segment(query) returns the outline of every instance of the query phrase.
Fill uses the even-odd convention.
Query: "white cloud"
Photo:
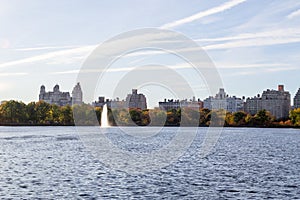
[[[238,5],[246,1],[247,0],[231,0],[219,6],[215,7],[212,8],[205,11],[202,11],[196,14],[179,20],[169,23],[168,23],[164,25],[160,27],[162,28],[173,28],[199,19],[215,14],[222,12]]]
[[[265,68],[280,69],[285,68],[290,65],[286,63],[259,63],[249,64],[227,63],[216,62],[216,66],[217,65],[219,69],[238,69],[255,68]]]
[[[70,46],[47,46],[39,47],[23,48],[18,48],[14,50],[21,51],[33,51],[48,50],[64,49],[77,48],[81,46],[68,45]]]
[[[216,64],[217,68],[222,69],[243,69],[250,68],[248,69],[255,68],[266,68],[273,69],[278,71],[282,69],[287,69],[287,68],[291,69],[290,64],[284,63],[232,63],[216,62]],[[117,68],[110,68],[105,71],[107,72],[121,72],[135,70],[160,70],[165,69],[159,65],[146,65],[144,66],[129,67]],[[52,73],[55,74],[72,74],[81,72],[86,73],[92,73],[101,72],[104,70],[100,69],[95,69],[91,70],[72,70],[57,72]],[[177,64],[168,66],[168,65],[165,66],[171,69],[190,69],[194,68],[191,64],[187,63],[179,63]],[[199,66],[204,66],[209,65],[206,63],[199,63]]]
[[[53,74],[59,75],[70,74],[77,74],[81,71],[79,70],[69,70],[65,71],[62,71],[50,73]]]
[[[217,38],[199,39],[195,41],[202,42],[212,42],[227,41],[227,42],[211,44],[204,46],[203,48],[207,50],[222,49],[232,48],[247,47],[263,46],[292,43],[299,42],[300,42],[300,28],[291,28],[287,29],[279,29],[260,32],[240,34],[234,36]]]
[[[232,73],[228,74],[224,75],[228,77],[243,76],[247,76],[262,73],[268,73],[284,71],[290,71],[297,70],[297,67],[295,67],[289,66],[291,67],[274,67],[276,68],[268,67],[265,68],[265,67],[253,69],[249,69],[240,71],[236,71]]]
[[[104,71],[104,70],[103,69],[99,69],[81,70],[77,69],[79,70],[71,70],[55,72],[51,73],[53,74],[71,74],[88,73],[99,73]],[[135,67],[125,67],[123,68],[110,68],[106,70],[105,69],[105,72],[123,72],[130,71],[135,69]]]
[[[2,63],[0,63],[0,68],[1,68],[18,65],[32,63],[38,62],[40,61],[51,60],[51,59],[55,61],[58,57],[62,57],[68,60],[73,57],[81,56],[83,55],[87,55],[97,46],[93,45],[88,45],[90,46],[82,46],[82,47],[65,50],[56,51],[30,57],[18,60]]]
[[[27,73],[0,73],[0,77],[14,76],[21,76],[29,74]]]
[[[282,38],[276,39],[270,38],[266,39],[260,38],[256,38],[258,39],[244,40],[244,41],[242,40],[230,42],[219,44],[209,45],[204,47],[204,49],[208,50],[225,49],[233,48],[248,47],[252,47],[265,46],[283,44],[292,43],[296,43],[300,42],[300,38]]]
[[[288,19],[292,19],[296,17],[300,17],[300,9],[297,10],[291,13],[287,16]]]

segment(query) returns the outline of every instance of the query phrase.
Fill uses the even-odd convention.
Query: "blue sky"
[[[104,0],[98,1],[41,1],[29,0],[25,1],[5,0],[0,0],[0,100],[17,99],[25,102],[38,101],[39,86],[44,84],[47,90],[51,90],[56,83],[60,84],[62,91],[71,91],[76,81],[78,71],[86,58],[98,44],[118,34],[135,29],[149,27],[155,27],[173,30],[181,33],[196,41],[205,50],[216,66],[222,78],[226,92],[231,95],[244,96],[253,96],[268,88],[276,89],[278,84],[283,84],[293,97],[300,86],[299,76],[300,72],[300,1],[294,0],[279,1],[269,0],[262,1],[256,0],[196,1],[162,1],[158,0],[144,1],[133,0],[121,1]],[[202,99],[208,94],[198,89],[196,96]],[[99,94],[114,98],[108,94]],[[159,94],[155,99],[160,99]],[[155,59],[153,54],[151,59]]]

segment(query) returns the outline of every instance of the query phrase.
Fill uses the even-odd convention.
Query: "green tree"
[[[50,112],[50,108],[51,108],[50,104],[47,103],[43,101],[40,101],[36,103],[35,106],[37,122],[39,124],[48,124],[51,122],[47,121],[49,118]]]
[[[50,107],[49,113],[47,115],[47,121],[51,122],[49,123],[59,124],[60,120],[59,115],[60,117],[60,107],[54,104],[53,103]]]
[[[254,118],[251,114],[247,114],[246,118],[245,116],[245,121],[246,125],[251,126],[255,125],[254,124]]]
[[[79,105],[74,105],[72,111],[75,117],[76,121],[76,125],[99,125],[99,121],[101,117],[101,110],[100,108],[96,108],[91,105],[87,104],[83,104]],[[73,123],[72,121],[71,125]]]
[[[26,123],[27,121],[26,105],[22,102],[21,102],[13,100],[6,102],[3,104],[1,106],[0,112],[2,120],[2,123],[13,123],[11,124],[20,123]]]
[[[36,108],[36,104],[35,102],[31,102],[26,105],[26,110],[28,119],[28,123],[32,124],[36,124],[37,122],[37,115]]]
[[[167,111],[167,114],[166,125],[171,126],[178,126],[180,125],[181,117],[181,110],[180,108],[178,109],[171,109]]]
[[[241,125],[245,125],[246,123],[246,119],[247,115],[246,113],[242,111],[237,111],[239,112],[235,112],[233,115],[233,118],[235,125],[239,126]]]
[[[209,125],[209,122],[211,118],[211,111],[209,109],[205,108],[201,109],[200,109],[199,113],[200,112],[199,126],[200,124],[200,126],[203,125],[201,126],[208,125]]]
[[[149,111],[150,110],[143,110],[141,114],[142,114],[141,117],[141,124],[142,126],[146,126],[150,124],[151,122]]]
[[[152,110],[149,110],[149,114],[151,119],[151,123],[149,124],[152,126],[164,126],[166,122],[166,111],[164,110],[158,109],[160,108],[156,108]]]
[[[67,105],[60,108],[60,113],[59,118],[61,123],[65,125],[72,125],[74,122],[73,118],[73,114],[71,106]]]
[[[191,108],[187,107],[183,107],[185,108],[181,108],[181,121],[180,125],[183,126],[199,126],[200,114],[198,109]]]
[[[226,120],[226,113],[227,113],[224,109],[220,109],[218,110],[214,110],[210,111],[210,112],[207,116],[207,120],[209,120],[206,125],[211,125],[209,126],[217,127],[224,126],[224,124],[226,124],[225,118]]]
[[[100,124],[101,120],[102,108],[100,107],[96,107],[94,108],[96,115],[97,119]]]
[[[270,112],[269,112],[264,109],[259,111],[258,112],[254,117],[254,121],[255,125],[266,126],[270,126],[274,119],[271,115]]]
[[[128,109],[121,108],[117,108],[112,110],[111,111],[112,115],[114,119],[116,125],[121,126],[123,126],[134,125],[132,121],[131,116],[128,110]]]
[[[235,125],[234,116],[232,113],[228,112],[226,112],[225,121],[225,125],[228,126],[234,126]]]
[[[138,125],[142,125],[142,111],[138,109],[130,109],[129,111],[131,118],[134,123]]]
[[[290,118],[293,125],[300,126],[300,108],[296,108],[298,109],[295,109],[291,111],[290,112]]]

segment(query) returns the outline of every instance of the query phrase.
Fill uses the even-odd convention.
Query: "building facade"
[[[290,94],[288,91],[284,91],[284,85],[278,85],[278,90],[272,90],[268,89],[262,93],[261,97],[248,98],[246,101],[245,107],[245,111],[253,115],[257,113],[259,111],[264,109],[270,112],[277,119],[286,118],[289,116],[290,106],[291,105]]]
[[[95,101],[91,104],[95,107],[103,107],[105,103],[106,104],[108,102],[105,101],[105,97],[101,96],[99,98],[98,96],[98,101]],[[108,98],[107,101],[109,101]]]
[[[174,110],[172,109],[176,110],[180,108],[181,107],[180,105],[180,101],[178,100],[170,99],[166,100],[168,99],[163,100],[165,101],[159,102],[159,107],[160,109],[168,111],[169,110]]]
[[[244,103],[243,99],[239,98],[238,98],[235,96],[228,96],[223,88],[220,88],[218,93],[213,97],[211,96],[205,99],[203,103],[203,107],[212,110],[217,110],[222,109],[226,110],[230,112],[235,112],[244,110],[243,109]]]
[[[299,88],[294,98],[294,108],[297,109],[295,108],[300,108],[300,88]]]
[[[40,88],[39,100],[45,101],[46,102],[50,104],[55,104],[59,106],[72,105],[72,97],[71,97],[69,92],[64,92],[60,91],[59,86],[60,85],[55,85],[53,89],[53,91],[46,92],[45,86],[43,84]],[[74,104],[81,104],[82,102],[82,93],[81,88],[79,82],[74,88],[72,94],[73,96],[74,94]]]
[[[128,94],[126,98],[126,102],[128,106],[129,109],[133,108],[138,109],[144,110],[147,109],[147,105],[146,98],[144,94],[139,94],[137,93],[137,89],[132,89],[132,94]]]
[[[113,99],[114,100],[105,99],[105,97],[101,96],[97,99],[99,100],[92,103],[92,105],[96,107],[103,107],[106,103],[107,105],[107,107],[110,108],[114,109],[116,108],[120,109],[118,108],[128,108],[127,104],[125,100],[120,101],[119,98]]]
[[[195,97],[192,98],[194,99],[186,100],[188,99],[183,100],[179,101],[181,100],[168,99],[164,99],[164,101],[159,102],[159,108],[165,110],[170,110],[174,109],[176,110],[180,108],[190,108],[196,110],[200,110],[198,109],[203,108],[203,103],[199,98],[197,101]]]
[[[106,105],[107,103],[107,107],[114,109],[115,108],[120,108],[139,109],[146,110],[147,108],[147,104],[145,95],[137,93],[137,89],[132,89],[132,94],[128,94],[126,98],[126,100],[121,100],[120,102],[119,98],[113,99],[114,100],[106,99],[102,96],[98,98],[98,101],[93,102],[92,105],[96,107],[103,107],[105,103]]]
[[[73,106],[75,104],[81,105],[83,102],[83,95],[82,90],[80,84],[81,83],[77,83],[74,87],[72,93],[72,102]]]
[[[262,110],[261,98],[260,95],[258,95],[252,98],[247,97],[246,102],[244,108],[245,108],[245,112],[246,112],[252,115],[256,114],[258,111]]]

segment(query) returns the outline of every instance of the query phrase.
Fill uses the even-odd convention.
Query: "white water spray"
[[[110,127],[108,120],[108,113],[107,104],[104,104],[101,116],[101,127]]]

